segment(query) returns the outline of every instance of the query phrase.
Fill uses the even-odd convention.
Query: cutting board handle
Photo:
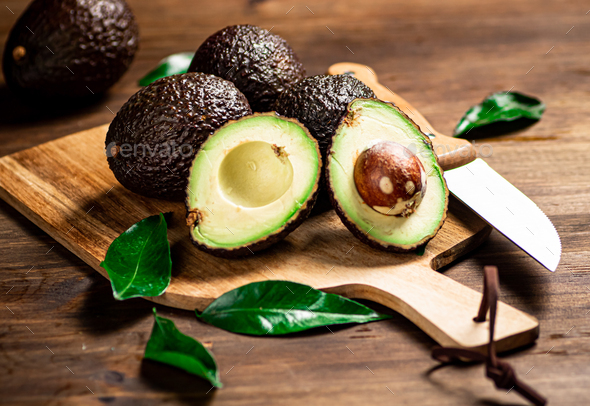
[[[375,273],[364,284],[360,275],[358,283],[339,286],[324,290],[348,297],[372,300],[388,307],[406,317],[443,347],[458,347],[486,353],[489,340],[489,320],[475,323],[474,318],[478,313],[479,306],[483,295],[431,269],[428,262],[419,261],[401,267],[389,267],[383,270],[379,278]],[[539,333],[539,322],[535,317],[499,301],[494,340],[498,352],[519,348],[535,341]]]
[[[328,70],[328,74],[334,75],[339,74],[348,74],[352,75],[363,82],[370,87],[379,99],[392,102],[418,125],[422,131],[430,136],[432,141],[434,150],[437,155],[439,163],[444,170],[449,170],[466,164],[474,160],[477,156],[475,148],[466,140],[446,136],[436,131],[419,111],[410,105],[408,102],[385,86],[379,83],[377,76],[373,69],[365,65],[353,63],[344,62],[332,65]]]

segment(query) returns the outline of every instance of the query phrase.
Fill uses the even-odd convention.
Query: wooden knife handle
[[[373,69],[365,65],[353,63],[344,62],[332,65],[328,70],[328,74],[334,75],[339,74],[351,74],[371,88],[379,99],[386,101],[392,102],[415,122],[423,132],[431,136],[432,143],[440,165],[445,170],[449,170],[466,164],[472,161],[476,158],[476,151],[472,145],[466,140],[447,136],[440,133],[435,130],[421,113],[400,96],[378,82],[377,76]]]

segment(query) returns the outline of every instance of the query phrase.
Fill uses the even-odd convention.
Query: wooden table
[[[580,1],[415,1],[336,2],[318,1],[309,3],[264,1],[201,2],[173,0],[130,1],[139,22],[142,37],[141,48],[128,74],[97,104],[77,111],[36,112],[18,103],[3,84],[0,88],[0,156],[110,121],[127,98],[137,90],[137,80],[169,53],[195,50],[208,35],[231,23],[252,23],[284,36],[303,60],[309,74],[323,73],[330,64],[344,60],[372,65],[382,82],[414,104],[441,132],[449,134],[462,114],[490,92],[512,89],[536,95],[548,105],[542,122],[520,133],[476,141],[494,148],[488,163],[540,205],[561,234],[563,248],[562,265],[552,275],[495,231],[480,249],[442,271],[448,276],[478,290],[482,284],[482,265],[492,264],[500,267],[501,300],[536,316],[541,322],[541,335],[535,346],[506,356],[520,377],[549,398],[551,405],[586,405],[590,398],[590,268],[588,264],[590,229],[590,69],[588,5]],[[225,388],[211,391],[208,383],[172,368],[141,359],[153,322],[152,303],[139,299],[116,302],[107,281],[5,203],[0,204],[0,404],[144,404],[336,404],[487,405],[526,404],[518,395],[495,390],[480,366],[438,368],[429,355],[433,341],[399,314],[384,322],[314,331],[283,338],[258,338],[232,334],[198,322],[192,313],[157,307],[160,315],[172,318],[182,331],[209,345],[217,358]],[[0,13],[0,43],[27,2],[8,0]]]

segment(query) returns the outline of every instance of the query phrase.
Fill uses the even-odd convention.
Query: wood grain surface
[[[366,63],[377,71],[381,82],[405,97],[442,133],[449,134],[464,111],[492,92],[513,89],[539,96],[548,106],[542,121],[524,131],[491,139],[476,140],[475,147],[491,149],[488,164],[534,200],[553,221],[561,236],[563,248],[562,263],[553,275],[496,232],[473,254],[441,269],[446,276],[479,291],[482,265],[497,265],[500,271],[501,300],[540,319],[540,338],[527,350],[504,355],[522,378],[557,405],[578,405],[588,403],[590,368],[590,279],[588,262],[590,230],[590,147],[589,138],[590,72],[588,5],[580,1],[465,1],[371,2],[299,2],[251,1],[205,2],[161,1],[130,1],[140,24],[142,43],[136,60],[124,78],[98,103],[72,111],[53,106],[52,111],[34,111],[18,102],[5,87],[0,87],[0,155],[5,155],[108,122],[136,88],[137,80],[169,53],[194,50],[211,33],[230,23],[256,23],[285,37],[300,56],[309,74],[323,73],[331,64],[345,60]],[[207,344],[216,355],[225,387],[217,391],[198,379],[171,368],[141,359],[153,321],[150,302],[138,299],[116,303],[107,280],[5,203],[0,203],[0,403],[7,404],[302,404],[523,405],[524,401],[515,394],[496,390],[479,365],[441,368],[428,356],[434,341],[399,314],[384,322],[319,330],[283,338],[258,338],[231,334],[195,321],[192,313],[158,306],[159,315],[172,318],[181,330]],[[0,13],[0,40],[1,44],[27,1],[6,1]],[[368,303],[383,312],[387,308]]]

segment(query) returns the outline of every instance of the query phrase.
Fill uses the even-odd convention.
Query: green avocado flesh
[[[391,104],[372,99],[357,99],[348,105],[348,112],[333,137],[327,165],[327,178],[334,207],[346,226],[362,241],[375,247],[393,251],[405,251],[414,249],[430,240],[442,225],[446,216],[448,200],[448,191],[430,141],[408,117]],[[392,141],[402,145],[414,153],[420,160],[427,175],[425,196],[414,213],[407,217],[389,216],[378,212],[366,204],[358,193],[353,174],[357,157],[366,149],[374,145],[380,141]]]
[[[200,248],[218,256],[240,256],[262,249],[283,238],[307,217],[315,199],[321,168],[321,160],[317,143],[305,128],[294,120],[279,117],[274,112],[252,115],[226,124],[204,143],[196,156],[191,169],[187,191],[187,220],[193,242]]]

